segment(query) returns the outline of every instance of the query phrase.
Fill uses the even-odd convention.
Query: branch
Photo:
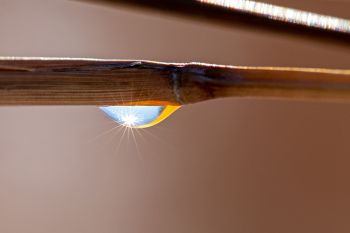
[[[350,101],[350,70],[262,67],[247,67],[225,66],[196,63],[166,63],[147,61],[84,59],[54,58],[12,58],[2,57],[0,61],[0,105],[161,105],[176,105],[192,103],[223,97],[263,97],[324,100]]]

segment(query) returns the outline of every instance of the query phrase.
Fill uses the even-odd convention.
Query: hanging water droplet
[[[156,125],[165,119],[169,116],[180,107],[178,106],[105,106],[100,108],[103,112],[113,120],[122,125],[132,128],[145,128]]]

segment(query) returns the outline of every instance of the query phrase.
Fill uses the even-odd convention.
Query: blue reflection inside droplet
[[[165,107],[163,106],[105,106],[99,108],[105,113],[113,120],[120,124],[130,127],[138,127],[146,125],[152,122],[157,119]]]

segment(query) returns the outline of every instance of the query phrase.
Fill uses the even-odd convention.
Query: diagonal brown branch
[[[143,9],[157,10],[167,14],[172,14],[190,18],[203,20],[207,22],[214,22],[235,27],[239,27],[262,32],[267,31],[286,34],[293,37],[300,37],[322,42],[329,42],[335,45],[348,49],[350,45],[350,21],[348,20],[320,14],[263,3],[265,1],[239,0],[226,1],[218,0],[126,0],[78,0],[85,2],[90,2],[99,4],[104,3],[141,7]]]

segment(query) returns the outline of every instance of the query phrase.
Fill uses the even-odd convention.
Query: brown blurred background
[[[114,232],[131,233],[212,233],[216,232],[269,233],[275,232],[290,233],[331,232],[344,233],[350,231],[350,158],[350,104],[247,99],[226,99],[185,106],[161,125],[145,130],[134,131],[135,138],[129,133],[124,134],[94,106],[58,107],[0,107],[0,232],[7,233],[110,233]],[[47,56],[140,59],[180,62],[194,61],[238,65],[323,67],[328,68],[350,68],[350,48],[286,36],[222,26],[123,7],[110,7],[70,1],[22,0],[0,0],[0,56]],[[270,2],[350,18],[350,1],[295,0],[276,1]]]

